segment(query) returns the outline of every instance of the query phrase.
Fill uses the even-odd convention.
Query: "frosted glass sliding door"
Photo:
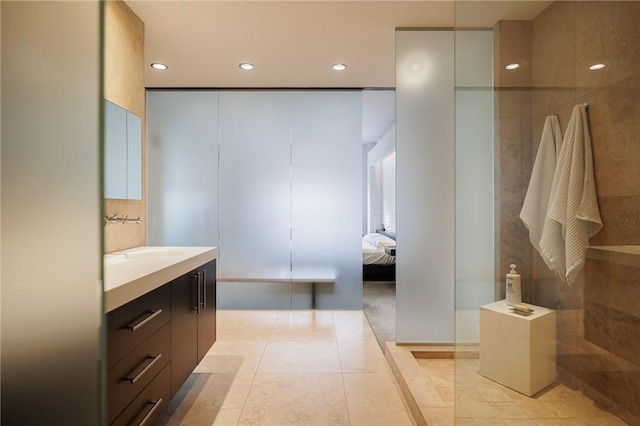
[[[362,104],[360,91],[244,91],[232,90],[210,91],[180,91],[152,90],[147,93],[148,168],[148,243],[155,245],[214,245],[219,247],[218,266],[218,306],[223,309],[281,309],[314,307],[330,309],[360,309],[362,305],[361,238],[362,220]],[[314,297],[312,282],[318,282]]]
[[[397,295],[397,341],[401,343],[453,343],[454,339],[454,90],[454,31],[410,31],[396,31],[396,98],[397,224],[397,243],[400,253],[397,257],[396,291]]]
[[[291,245],[293,277],[325,277],[335,279],[335,285],[317,284],[316,307],[336,309],[362,309],[362,268],[361,264],[362,194],[362,93],[358,91],[300,91],[291,93],[291,125],[292,143],[291,168],[292,232]],[[293,289],[294,295],[294,307],[309,307],[309,288],[297,284]]]
[[[291,193],[290,93],[282,91],[220,91],[219,171],[220,223],[220,251],[218,296],[221,308],[289,308],[291,304],[290,285],[289,280],[291,268]]]
[[[218,240],[218,91],[147,91],[147,139],[148,207],[147,241],[149,245],[184,246],[218,246]]]

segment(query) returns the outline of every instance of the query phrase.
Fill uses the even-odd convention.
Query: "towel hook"
[[[589,107],[589,103],[583,103],[583,107],[586,109],[590,108]]]

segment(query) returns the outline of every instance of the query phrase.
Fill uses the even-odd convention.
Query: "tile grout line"
[[[336,348],[338,355],[338,359],[340,366],[340,378],[341,378],[343,394],[345,403],[348,422],[350,426],[352,423],[351,419],[351,415],[349,407],[349,402],[347,396],[343,366],[342,359],[338,342],[338,335],[336,327],[335,315],[335,311],[332,311],[332,317]]]
[[[347,344],[345,348],[346,352],[341,352],[341,346],[337,331],[340,329],[348,333],[344,335],[351,338],[345,341],[364,344],[368,347],[364,352],[369,353],[368,344],[372,342],[372,348],[377,348],[376,340],[369,340],[367,334],[363,333],[358,334],[359,337],[355,338],[356,334],[351,333],[350,327],[352,320],[351,316],[336,317],[336,311],[331,311],[332,328],[334,337],[323,341],[327,342],[332,341],[332,345],[327,344],[326,348],[333,347],[336,352],[339,368],[334,372],[327,371],[317,372],[306,372],[272,373],[279,375],[289,375],[295,377],[302,377],[308,375],[340,374],[340,383],[342,383],[342,393],[340,397],[344,403],[346,423],[350,425],[357,421],[360,411],[359,402],[350,407],[350,401],[349,394],[346,390],[346,379],[352,375],[358,376],[383,375],[391,380],[401,400],[403,399],[392,376],[389,373],[389,366],[385,361],[386,372],[370,371],[365,368],[366,371],[357,371],[347,372],[353,360],[349,351],[352,347]],[[257,339],[251,339],[254,341],[261,341],[263,344],[260,354],[254,353],[258,359],[251,379],[247,380],[249,383],[247,393],[243,395],[242,403],[237,405],[239,409],[239,413],[235,423],[237,425],[241,424],[245,421],[250,421],[252,410],[247,411],[248,407],[254,406],[252,404],[246,405],[255,397],[249,398],[259,387],[258,374],[270,374],[268,373],[261,373],[260,369],[265,366],[269,358],[265,358],[267,346],[272,342],[287,343],[295,343],[300,340],[295,339],[291,341],[280,341],[272,340],[278,323],[278,315],[277,317],[270,319],[265,318],[261,320],[272,321],[270,327],[262,322],[266,326],[264,331],[268,330],[268,334],[264,333],[267,340]],[[361,324],[367,328],[371,333],[371,327],[363,313],[360,312],[359,317]],[[357,362],[357,366],[362,366],[369,365],[366,357]],[[315,344],[321,342],[315,339],[307,342]],[[312,366],[322,362],[320,359],[311,363]],[[340,319],[343,319],[340,323],[346,327],[336,327]],[[403,404],[404,412],[407,413],[407,407]],[[379,348],[375,351],[378,355]],[[344,354],[349,355],[344,358]]]
[[[265,353],[272,332],[277,318],[277,312],[273,320],[270,331],[260,356],[260,360],[257,365],[248,391],[244,399],[241,410],[240,409],[240,414],[236,423],[236,426],[239,425],[245,410],[246,404],[249,398],[249,396],[254,386],[255,380],[257,375]]]
[[[335,312],[333,310],[332,315],[334,330],[334,334],[336,338],[336,343],[338,354],[339,361],[340,365],[341,377],[342,387],[347,414],[348,424],[351,425],[352,423],[351,419],[351,415],[349,407],[349,402],[347,397],[345,380],[343,367],[342,364],[342,359],[340,355],[340,349],[338,344],[338,340],[335,318]]]

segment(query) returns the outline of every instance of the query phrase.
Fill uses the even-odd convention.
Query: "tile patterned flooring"
[[[215,425],[416,425],[411,415],[366,318],[362,311],[218,311],[218,340],[162,415],[158,424],[167,426],[182,425],[204,426]],[[561,384],[557,384],[530,398],[478,375],[479,359],[414,359],[409,347],[387,343],[387,350],[391,350],[406,382],[418,407],[428,426],[505,426],[621,426],[627,423],[594,405],[588,397]]]
[[[369,325],[362,311],[218,311],[217,341],[170,404],[160,420],[159,425],[275,425],[415,425]]]
[[[547,388],[530,398],[484,377],[479,374],[479,359],[466,352],[463,358],[451,359],[429,359],[415,358],[411,351],[449,351],[452,347],[422,346],[397,346],[392,343],[386,343],[386,357],[407,398],[408,404],[421,424],[432,426],[621,426],[627,424],[611,413],[596,406],[593,401],[580,392],[558,383]]]
[[[580,392],[558,383],[547,388],[532,397],[528,397],[483,377],[479,373],[479,359],[455,359],[455,425],[528,426],[620,426],[627,424],[611,413],[596,406],[592,400]],[[419,359],[418,361],[429,377],[443,377],[437,370],[440,365],[454,369],[454,360],[433,360]]]

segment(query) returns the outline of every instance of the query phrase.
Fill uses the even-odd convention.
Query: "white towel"
[[[530,242],[537,251],[542,255],[539,244],[542,236],[542,232],[546,217],[557,158],[562,144],[562,135],[559,121],[557,116],[553,115],[545,119],[543,130],[540,143],[533,167],[529,185],[520,215],[521,219],[529,231]]]
[[[546,264],[571,285],[584,263],[585,253],[589,243],[589,238],[596,234],[603,226],[599,211],[596,194],[593,167],[591,141],[588,128],[588,120],[584,106],[578,104],[574,108],[567,128],[554,175],[548,209],[540,245]]]

